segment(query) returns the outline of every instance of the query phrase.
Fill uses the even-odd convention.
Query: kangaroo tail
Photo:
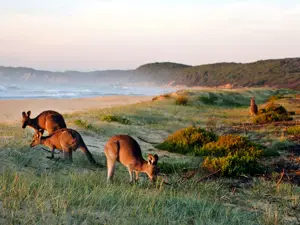
[[[116,142],[115,140],[115,143],[117,147],[117,151],[119,154],[120,148],[120,143],[118,139]]]
[[[89,162],[93,164],[97,164],[91,153],[88,149],[84,142],[83,143],[80,147],[79,147],[86,156],[88,158]]]

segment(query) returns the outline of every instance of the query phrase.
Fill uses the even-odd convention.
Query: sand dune
[[[131,104],[151,100],[154,96],[103,96],[101,97],[88,98],[66,99],[33,99],[11,100],[0,100],[0,122],[12,123],[21,121],[21,112],[31,110],[32,112],[32,117],[36,116],[42,111],[51,109],[57,111],[61,113],[68,113],[98,108],[105,108],[114,106]]]

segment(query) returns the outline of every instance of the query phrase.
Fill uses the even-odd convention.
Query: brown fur
[[[250,115],[252,116],[253,115],[257,115],[258,111],[258,108],[255,102],[255,100],[253,96],[250,101]]]
[[[118,161],[128,168],[130,176],[130,182],[134,181],[133,180],[133,172],[135,172],[135,180],[138,180],[139,176],[139,172],[146,172],[151,181],[155,180],[158,172],[157,164],[158,156],[150,154],[148,156],[148,162],[142,157],[142,153],[139,144],[131,137],[127,135],[115,135],[109,139],[105,146],[104,150],[107,160],[107,164],[108,174],[107,181],[112,180],[114,173],[116,162]]]
[[[54,132],[50,135],[45,137],[42,136],[40,132],[35,132],[33,139],[29,147],[33,147],[40,144],[44,145],[50,148],[51,152],[51,156],[46,158],[50,158],[50,159],[54,158],[54,149],[56,149],[60,150],[64,152],[64,157],[70,159],[72,162],[72,152],[77,150],[79,147],[87,157],[90,163],[95,164],[96,164],[96,162],[84,142],[80,134],[76,131],[71,129],[64,128]]]
[[[45,129],[47,131],[49,135],[56,131],[57,130],[67,127],[64,119],[62,115],[57,112],[49,110],[41,113],[35,118],[30,118],[31,112],[32,111],[28,111],[27,114],[24,112],[22,112],[22,126],[23,130],[27,126],[33,127],[32,128],[36,131],[34,132],[39,132],[43,133]]]

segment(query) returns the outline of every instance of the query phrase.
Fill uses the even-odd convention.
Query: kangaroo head
[[[148,158],[147,173],[151,181],[155,181],[156,179],[156,177],[159,172],[159,168],[157,166],[158,157],[155,153],[154,157],[151,153],[150,155],[149,153]]]
[[[22,127],[23,129],[27,127],[26,126],[31,124],[31,120],[30,115],[31,115],[31,111],[28,111],[27,114],[24,112],[22,112]]]
[[[42,135],[40,132],[35,132],[33,136],[32,143],[31,141],[30,147],[33,147],[39,144],[40,144]]]

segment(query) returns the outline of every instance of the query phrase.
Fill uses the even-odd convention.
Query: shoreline
[[[84,98],[62,98],[60,99],[56,98],[28,99],[6,99],[0,100],[0,123],[13,123],[20,122],[22,118],[21,113],[24,111],[32,111],[32,116],[33,118],[43,111],[48,110],[52,110],[56,111],[60,113],[70,113],[84,111],[92,109],[103,108],[109,108],[115,106],[119,106],[138,103],[144,102],[152,100],[153,96],[145,96],[123,95],[111,95],[107,96],[103,96]]]

